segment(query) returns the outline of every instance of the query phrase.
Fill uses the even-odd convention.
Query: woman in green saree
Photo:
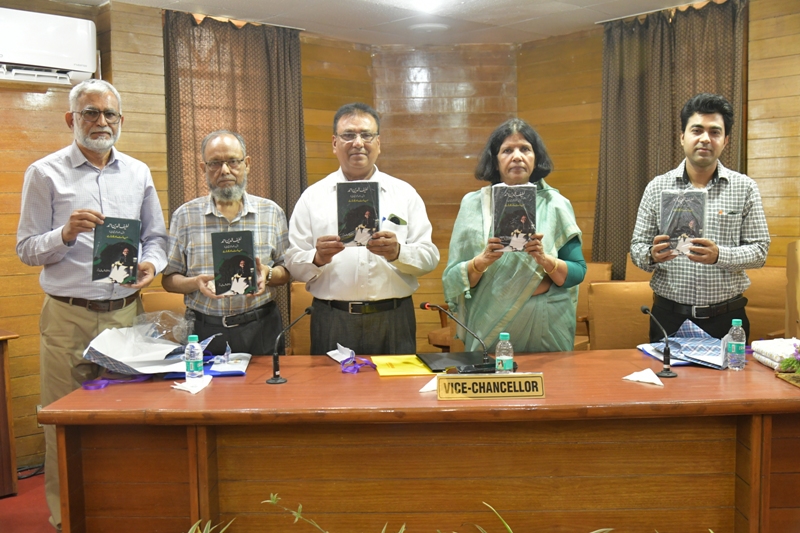
[[[453,311],[494,350],[500,332],[509,332],[516,352],[567,351],[573,349],[578,288],[587,268],[581,250],[581,235],[570,202],[542,179],[552,171],[552,163],[541,138],[531,126],[519,119],[512,119],[499,126],[489,137],[476,169],[475,177],[490,184],[477,191],[470,192],[463,198],[450,241],[448,264],[443,274],[445,300]],[[535,233],[520,252],[498,252],[504,245],[492,233],[492,185],[500,183],[512,186],[530,183],[536,184]],[[476,340],[459,328],[458,334],[468,351],[480,349]]]

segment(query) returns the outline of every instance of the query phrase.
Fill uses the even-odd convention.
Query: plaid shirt
[[[658,296],[687,305],[710,305],[725,301],[743,293],[751,284],[743,269],[759,268],[764,265],[770,244],[768,229],[757,185],[750,177],[727,169],[718,161],[717,171],[706,188],[708,195],[704,237],[714,242],[720,250],[717,264],[709,265],[693,262],[684,256],[679,256],[670,261],[656,264],[652,260],[650,253],[654,237],[660,234],[660,205],[661,191],[669,189],[688,189],[692,186],[685,171],[685,161],[675,169],[655,178],[647,185],[640,204],[631,244],[631,259],[642,270],[653,272],[651,287]]]
[[[286,218],[282,209],[273,201],[244,193],[243,206],[239,214],[230,222],[220,213],[210,195],[187,202],[176,210],[171,220],[168,253],[168,265],[163,274],[179,273],[188,277],[214,273],[211,237],[211,233],[235,231],[252,231],[255,255],[260,258],[263,265],[277,266],[284,264],[284,254],[288,244],[288,231]],[[198,291],[186,294],[184,300],[188,308],[213,316],[223,316],[240,314],[263,306],[274,298],[276,289],[268,286],[265,294],[255,297],[239,295],[218,299],[208,298]]]

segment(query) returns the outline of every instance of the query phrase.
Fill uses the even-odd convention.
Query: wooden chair
[[[309,355],[311,350],[310,331],[310,316],[302,320],[291,329],[289,333],[289,346],[286,351],[287,355]],[[304,312],[306,308],[310,306],[314,297],[307,291],[305,283],[296,281],[291,283],[290,296],[290,320],[294,320]]]
[[[448,319],[448,315],[439,309],[431,308],[430,311],[438,311],[441,327],[429,332],[427,336],[429,344],[438,348],[443,352],[461,352],[465,349],[462,341],[455,338],[456,332],[456,324]],[[441,304],[442,308],[450,310],[447,304]]]
[[[577,316],[575,337],[574,350],[585,350],[589,349],[588,313],[588,296],[589,284],[593,281],[610,281],[612,274],[612,263],[608,262],[587,262],[587,268],[585,277],[579,286],[579,291],[576,316]]]
[[[748,300],[746,311],[750,324],[750,341],[764,339],[784,337],[787,299],[787,269],[783,267],[768,267],[746,271],[752,285],[743,293]]]
[[[649,281],[652,276],[652,272],[647,272],[641,269],[635,265],[632,261],[630,253],[626,253],[626,260],[625,281]]]
[[[144,312],[153,312],[165,310],[173,312],[183,317],[185,313],[184,294],[172,293],[162,290],[153,290],[140,293]]]
[[[590,282],[588,294],[589,318],[589,341],[591,350],[634,348],[640,344],[649,342],[649,316],[641,312],[641,305],[652,306],[653,294],[647,281],[621,281]]]

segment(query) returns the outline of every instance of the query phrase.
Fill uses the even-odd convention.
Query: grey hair
[[[121,96],[112,84],[104,80],[94,79],[89,79],[80,83],[71,89],[69,96],[70,111],[81,111],[77,108],[78,104],[78,100],[86,94],[93,93],[104,94],[110,91],[117,99],[118,111],[121,116],[122,113]]]
[[[208,143],[212,140],[223,135],[230,135],[235,137],[239,142],[242,149],[242,158],[246,157],[246,146],[245,141],[242,135],[238,133],[222,129],[224,130],[217,130],[210,133],[204,138],[201,144],[201,156],[204,160],[205,156],[205,150]]]

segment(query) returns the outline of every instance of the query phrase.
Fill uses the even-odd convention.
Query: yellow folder
[[[371,358],[376,367],[380,376],[403,376],[430,375],[434,373],[415,355],[389,355],[385,356],[372,356]]]

